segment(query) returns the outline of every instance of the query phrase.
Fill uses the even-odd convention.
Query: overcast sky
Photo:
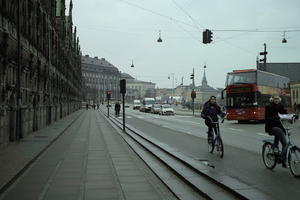
[[[195,67],[195,84],[200,86],[203,75],[203,65],[207,65],[206,72],[208,84],[214,87],[224,87],[226,73],[235,69],[256,68],[256,58],[263,49],[263,43],[267,43],[268,62],[300,62],[300,0],[294,0],[173,0],[73,0],[73,21],[77,28],[83,55],[88,54],[93,57],[104,58],[117,67],[120,71],[128,73],[140,80],[151,81],[161,88],[172,88],[172,73],[174,73],[174,86],[181,84],[181,77],[184,77],[184,85],[191,84],[190,75]],[[203,29],[211,29],[213,33],[213,43],[206,45],[202,43],[202,33]],[[156,43],[160,29],[163,43]],[[287,43],[281,43],[285,31]],[[256,30],[260,32],[242,31],[232,31],[235,30]],[[135,67],[130,68],[132,59]]]

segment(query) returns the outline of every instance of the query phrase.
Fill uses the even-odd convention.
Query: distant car
[[[151,113],[155,114],[159,114],[159,113],[161,109],[161,104],[153,104],[153,106],[151,108]]]
[[[129,108],[131,106],[129,104],[125,104],[125,108]]]
[[[135,109],[139,110],[141,106],[141,104],[140,100],[134,100],[133,104],[133,108],[135,111]]]
[[[165,104],[161,105],[159,114],[162,115],[175,115],[174,109],[172,108],[170,104]]]

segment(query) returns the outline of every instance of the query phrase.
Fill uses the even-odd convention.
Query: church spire
[[[69,15],[71,22],[72,20],[72,16],[73,4],[72,0],[70,0],[69,11]]]
[[[202,81],[202,86],[207,86],[208,85],[206,77],[205,68],[206,70],[206,65],[204,65],[204,73]]]

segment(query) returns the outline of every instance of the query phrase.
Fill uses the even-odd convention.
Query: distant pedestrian
[[[118,117],[120,112],[121,106],[119,102],[116,102],[115,105],[115,113],[116,117]]]
[[[89,108],[89,104],[87,102],[86,106],[86,110],[90,109]]]
[[[99,102],[97,105],[97,110],[99,110]]]

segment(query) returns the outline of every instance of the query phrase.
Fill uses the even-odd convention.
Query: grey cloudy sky
[[[300,32],[286,32],[287,43],[281,43],[284,31],[295,30],[300,30],[300,0],[181,0],[73,0],[74,7],[73,12],[73,21],[77,28],[83,54],[104,58],[124,72],[128,73],[140,80],[156,82],[158,87],[172,87],[172,81],[167,78],[169,74],[174,73],[175,85],[180,83],[183,75],[185,85],[191,83],[190,76],[193,66],[195,70],[195,79],[196,85],[200,85],[203,75],[203,67],[206,62],[207,67],[206,72],[209,85],[216,87],[224,87],[226,73],[234,69],[256,68],[256,58],[260,51],[263,51],[263,43],[267,43],[268,62],[300,62]],[[213,43],[206,45],[202,43],[202,31],[207,28],[213,31]],[[280,31],[278,32],[240,32],[227,30],[256,30],[261,31]],[[163,43],[156,43],[160,29]],[[133,59],[134,68],[129,67]]]

